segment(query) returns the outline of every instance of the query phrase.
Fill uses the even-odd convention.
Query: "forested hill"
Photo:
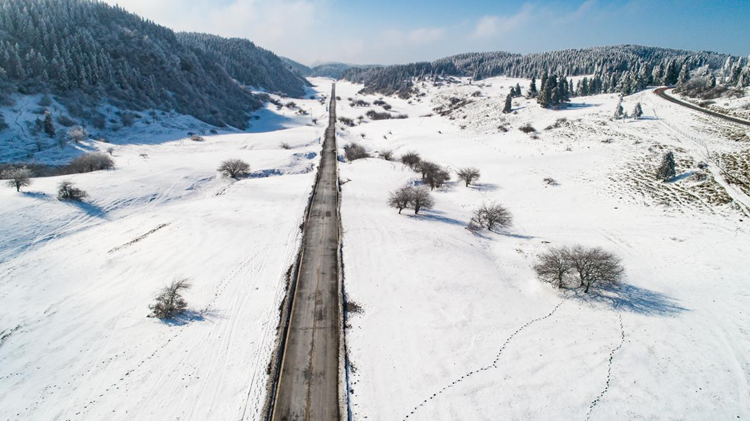
[[[469,76],[477,80],[500,75],[525,78],[540,77],[544,74],[563,76],[594,75],[606,82],[606,91],[628,93],[649,84],[674,83],[683,67],[689,71],[703,67],[713,72],[736,73],[747,65],[742,58],[711,52],[698,52],[631,45],[622,45],[579,49],[574,49],[523,55],[504,52],[470,53],[453,56],[434,61],[367,69],[355,68],[348,69],[341,75],[342,79],[364,84],[367,92],[408,96],[413,91],[413,78],[427,78],[439,76]]]
[[[187,114],[214,125],[229,125],[242,128],[247,126],[247,112],[259,107],[263,102],[241,85],[248,85],[292,96],[302,96],[307,83],[303,78],[287,69],[273,53],[259,48],[248,41],[222,39],[218,37],[180,34],[117,7],[89,0],[0,0],[0,91],[7,106],[9,95],[15,92],[24,94],[51,93],[77,117],[91,122],[96,126],[106,126],[106,119],[96,108],[106,103],[135,111],[150,108]]]
[[[230,76],[244,85],[259,87],[271,92],[280,92],[293,97],[301,97],[305,94],[304,86],[311,86],[304,77],[295,72],[289,70],[284,62],[272,52],[256,46],[249,40],[238,38],[224,38],[214,35],[198,33],[177,33],[178,40],[199,54],[204,54],[225,69]]]

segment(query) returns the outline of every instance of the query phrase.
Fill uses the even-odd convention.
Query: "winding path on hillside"
[[[693,104],[688,103],[675,98],[672,96],[667,94],[666,90],[674,88],[664,87],[654,89],[654,93],[658,96],[668,101],[694,110],[722,119],[741,125],[750,126],[750,121],[745,120],[730,116],[725,115],[717,112],[711,111]]]
[[[336,107],[335,84],[331,94],[329,124],[325,136],[318,175],[308,215],[304,225],[304,234],[298,275],[295,281],[292,305],[286,336],[283,345],[283,353],[276,391],[273,401],[272,421],[312,420],[329,421],[339,420],[338,386],[339,382],[339,336],[340,332],[338,255],[339,235],[337,154],[335,137]]]

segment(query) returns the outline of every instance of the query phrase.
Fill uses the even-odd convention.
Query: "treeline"
[[[89,0],[0,0],[0,93],[6,97],[15,92],[23,94],[52,93],[77,117],[91,122],[100,129],[107,124],[105,117],[97,108],[106,103],[135,111],[152,108],[165,111],[174,110],[217,126],[230,125],[241,128],[247,125],[247,113],[262,105],[261,99],[251,93],[237,82],[295,96],[302,96],[305,80],[287,69],[277,56],[248,42],[191,34],[178,35],[169,29],[130,13],[119,7]]]
[[[618,92],[630,94],[652,84],[676,84],[682,71],[686,69],[687,74],[699,68],[705,68],[726,78],[727,83],[738,83],[750,85],[750,66],[746,59],[712,52],[699,52],[630,45],[565,50],[525,55],[513,54],[505,52],[469,53],[445,58],[429,63],[417,63],[369,69],[353,68],[344,72],[341,78],[363,84],[367,93],[395,94],[406,96],[414,94],[414,81],[434,80],[447,76],[468,76],[477,81],[496,76],[504,76],[524,78],[540,77],[545,74],[554,75],[558,78],[585,75],[594,75],[586,81],[585,95]]]

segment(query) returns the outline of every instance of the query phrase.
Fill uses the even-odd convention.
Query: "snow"
[[[408,120],[367,121],[339,132],[339,147],[356,140],[372,152],[390,148],[398,156],[410,150],[451,169],[474,166],[483,172],[478,184],[468,188],[457,182],[435,192],[436,207],[415,217],[408,209],[401,215],[385,205],[389,192],[405,184],[418,182],[419,176],[398,163],[374,158],[341,164],[343,241],[347,298],[364,309],[348,317],[347,343],[351,362],[350,394],[353,419],[451,420],[456,419],[743,419],[750,416],[750,344],[747,273],[750,268],[747,198],[710,165],[706,182],[689,177],[714,152],[742,151],[747,147],[707,131],[723,125],[666,102],[647,91],[624,98],[627,113],[640,101],[645,112],[643,120],[610,121],[618,98],[612,94],[575,99],[569,110],[543,110],[533,101],[514,99],[514,114],[500,114],[508,87],[520,81],[524,91],[529,82],[497,77],[483,82],[482,96],[447,117],[422,117],[450,96],[469,97],[476,85],[420,86],[421,102],[384,98],[397,112],[410,115]],[[621,257],[628,276],[622,289],[592,296],[559,291],[538,281],[532,269],[536,256],[551,245],[601,246]],[[475,235],[465,229],[476,205],[493,201],[508,207],[516,219],[508,231]],[[650,175],[665,150],[676,150],[679,181],[661,184]],[[339,82],[336,89],[342,98],[354,97],[362,86]],[[339,116],[355,117],[368,110],[352,109],[341,100]],[[537,129],[537,140],[517,129],[528,122]],[[558,186],[544,183],[547,176],[557,180]],[[559,128],[544,129],[565,117]],[[496,128],[504,124],[511,129],[505,134]],[[356,96],[372,103],[376,96]]]
[[[112,140],[116,170],[37,179],[20,194],[8,188],[0,189],[0,388],[0,419],[259,419],[266,393],[267,365],[275,345],[278,309],[286,290],[286,272],[295,259],[301,236],[300,223],[313,185],[324,124],[312,125],[311,116],[325,120],[326,108],[315,100],[294,100],[312,113],[306,117],[272,107],[260,113],[249,133],[206,135],[201,143],[186,139],[183,126],[138,127]],[[164,322],[146,317],[157,291],[167,283],[184,277],[194,285],[185,295],[190,311],[176,321]],[[236,181],[221,177],[216,170],[221,160],[240,158],[251,164],[252,176]],[[84,203],[66,203],[55,199],[57,184],[67,178],[91,196]],[[328,94],[331,81],[317,80],[319,93]],[[75,155],[70,145],[59,154]],[[90,141],[85,147],[99,148],[98,142]],[[288,142],[292,149],[282,149],[279,143]]]
[[[346,341],[350,362],[350,405],[353,420],[638,419],[722,420],[750,418],[750,289],[749,192],[727,179],[716,158],[731,155],[750,161],[748,144],[735,135],[747,130],[664,101],[647,91],[623,98],[625,112],[642,103],[644,118],[612,121],[617,95],[578,98],[565,110],[544,110],[525,98],[514,99],[513,114],[501,114],[507,89],[519,82],[525,94],[529,81],[500,77],[470,84],[467,78],[439,86],[416,84],[424,95],[407,100],[385,96],[393,114],[407,114],[409,119],[372,121],[365,117],[354,127],[338,126],[338,147],[358,141],[372,153],[392,149],[397,157],[410,150],[453,170],[474,165],[482,171],[481,179],[471,187],[455,182],[433,192],[436,207],[417,216],[386,207],[388,193],[408,183],[419,184],[419,176],[399,163],[373,158],[340,164],[345,297],[363,310],[347,315]],[[301,235],[299,228],[313,182],[326,110],[317,100],[293,100],[311,115],[273,106],[259,111],[248,133],[230,129],[197,143],[185,138],[187,132],[210,129],[186,116],[165,116],[156,124],[143,122],[109,135],[111,143],[88,141],[31,155],[36,162],[55,164],[86,151],[114,148],[115,170],[37,179],[22,193],[0,188],[0,419],[260,419],[288,267],[295,259]],[[537,255],[553,245],[601,246],[621,257],[627,273],[623,287],[590,295],[556,289],[537,280],[532,269]],[[179,320],[164,323],[145,316],[159,287],[182,277],[194,285],[185,295],[191,310]],[[514,214],[514,226],[502,232],[473,234],[465,229],[474,208],[489,201],[504,205]],[[375,101],[379,96],[357,94],[363,86],[338,82],[338,116],[354,119],[382,106],[351,107],[347,98]],[[215,168],[228,157],[250,162],[254,175],[236,182],[220,177]],[[91,195],[83,204],[64,203],[55,198],[57,183],[68,178]],[[668,184],[653,179],[653,170],[668,149],[676,154],[678,177]],[[313,78],[318,95],[329,94],[330,80]],[[453,97],[471,101],[440,117]],[[527,135],[518,129],[528,123],[538,131]],[[19,159],[5,153],[0,161]]]

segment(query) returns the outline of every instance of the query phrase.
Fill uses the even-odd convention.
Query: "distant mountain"
[[[154,109],[166,111],[174,110],[217,126],[229,125],[240,128],[247,126],[249,112],[261,106],[263,101],[242,86],[248,85],[292,96],[302,96],[307,83],[303,78],[287,69],[278,57],[248,41],[196,34],[180,34],[130,13],[119,7],[89,0],[0,0],[0,95],[7,96],[17,91],[23,94],[52,93],[76,116],[103,130],[110,122],[98,109],[106,103],[132,110]]]
[[[469,76],[477,80],[500,75],[526,78],[541,77],[545,74],[564,76],[595,75],[601,82],[601,92],[622,92],[627,94],[651,84],[675,84],[681,68],[685,66],[689,71],[706,65],[712,71],[728,71],[727,67],[743,66],[743,58],[712,52],[700,52],[631,45],[621,45],[581,49],[573,49],[525,55],[503,52],[469,53],[452,56],[434,61],[376,68],[349,68],[341,74],[342,79],[364,84],[364,92],[408,96],[413,92],[413,80],[442,76]]]
[[[335,79],[339,79],[342,73],[349,69],[356,67],[363,69],[368,69],[378,67],[377,65],[357,65],[335,62],[327,62],[314,64],[313,66],[307,66],[286,57],[281,57],[282,61],[287,64],[287,67],[301,75],[307,77],[327,77]]]

